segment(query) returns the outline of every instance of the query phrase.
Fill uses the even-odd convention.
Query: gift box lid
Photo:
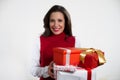
[[[59,53],[64,55],[68,53],[67,52],[71,51],[69,52],[72,54],[78,54],[79,52],[79,54],[83,51],[79,48],[75,48],[71,47],[65,48],[61,47],[57,47],[53,49],[54,53]]]

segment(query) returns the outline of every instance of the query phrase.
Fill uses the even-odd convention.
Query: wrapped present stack
[[[103,52],[100,50],[92,48],[69,48],[57,47],[53,49],[54,55],[54,69],[55,79],[58,80],[96,80],[96,71],[95,67],[96,68],[101,65],[105,63],[106,61],[104,57],[104,52]]]

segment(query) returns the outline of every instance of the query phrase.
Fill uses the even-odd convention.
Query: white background
[[[107,61],[108,62],[103,65],[97,68],[97,80],[120,80],[120,76],[119,78],[120,72],[120,65],[119,61],[120,57],[120,0],[58,0],[28,0],[0,0],[0,80],[37,80],[37,78],[32,77],[29,71],[30,67],[30,59],[32,48],[33,41],[34,41],[36,37],[40,35],[43,31],[43,18],[44,16],[50,8],[51,7],[55,4],[59,4],[64,6],[69,12],[71,16],[73,29],[73,34],[78,37],[79,37],[81,45],[81,47],[89,47],[96,48],[100,49],[105,52],[105,56]]]

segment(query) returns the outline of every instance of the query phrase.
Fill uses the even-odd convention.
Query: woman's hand
[[[53,60],[49,65],[48,69],[48,73],[52,79],[53,78],[54,78],[53,65]]]

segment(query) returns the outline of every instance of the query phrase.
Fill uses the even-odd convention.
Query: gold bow
[[[80,59],[82,62],[83,63],[84,63],[85,57],[88,53],[89,54],[96,52],[98,54],[99,64],[100,65],[104,64],[106,62],[103,52],[101,50],[90,48],[79,48],[84,51],[81,53],[80,54]]]

